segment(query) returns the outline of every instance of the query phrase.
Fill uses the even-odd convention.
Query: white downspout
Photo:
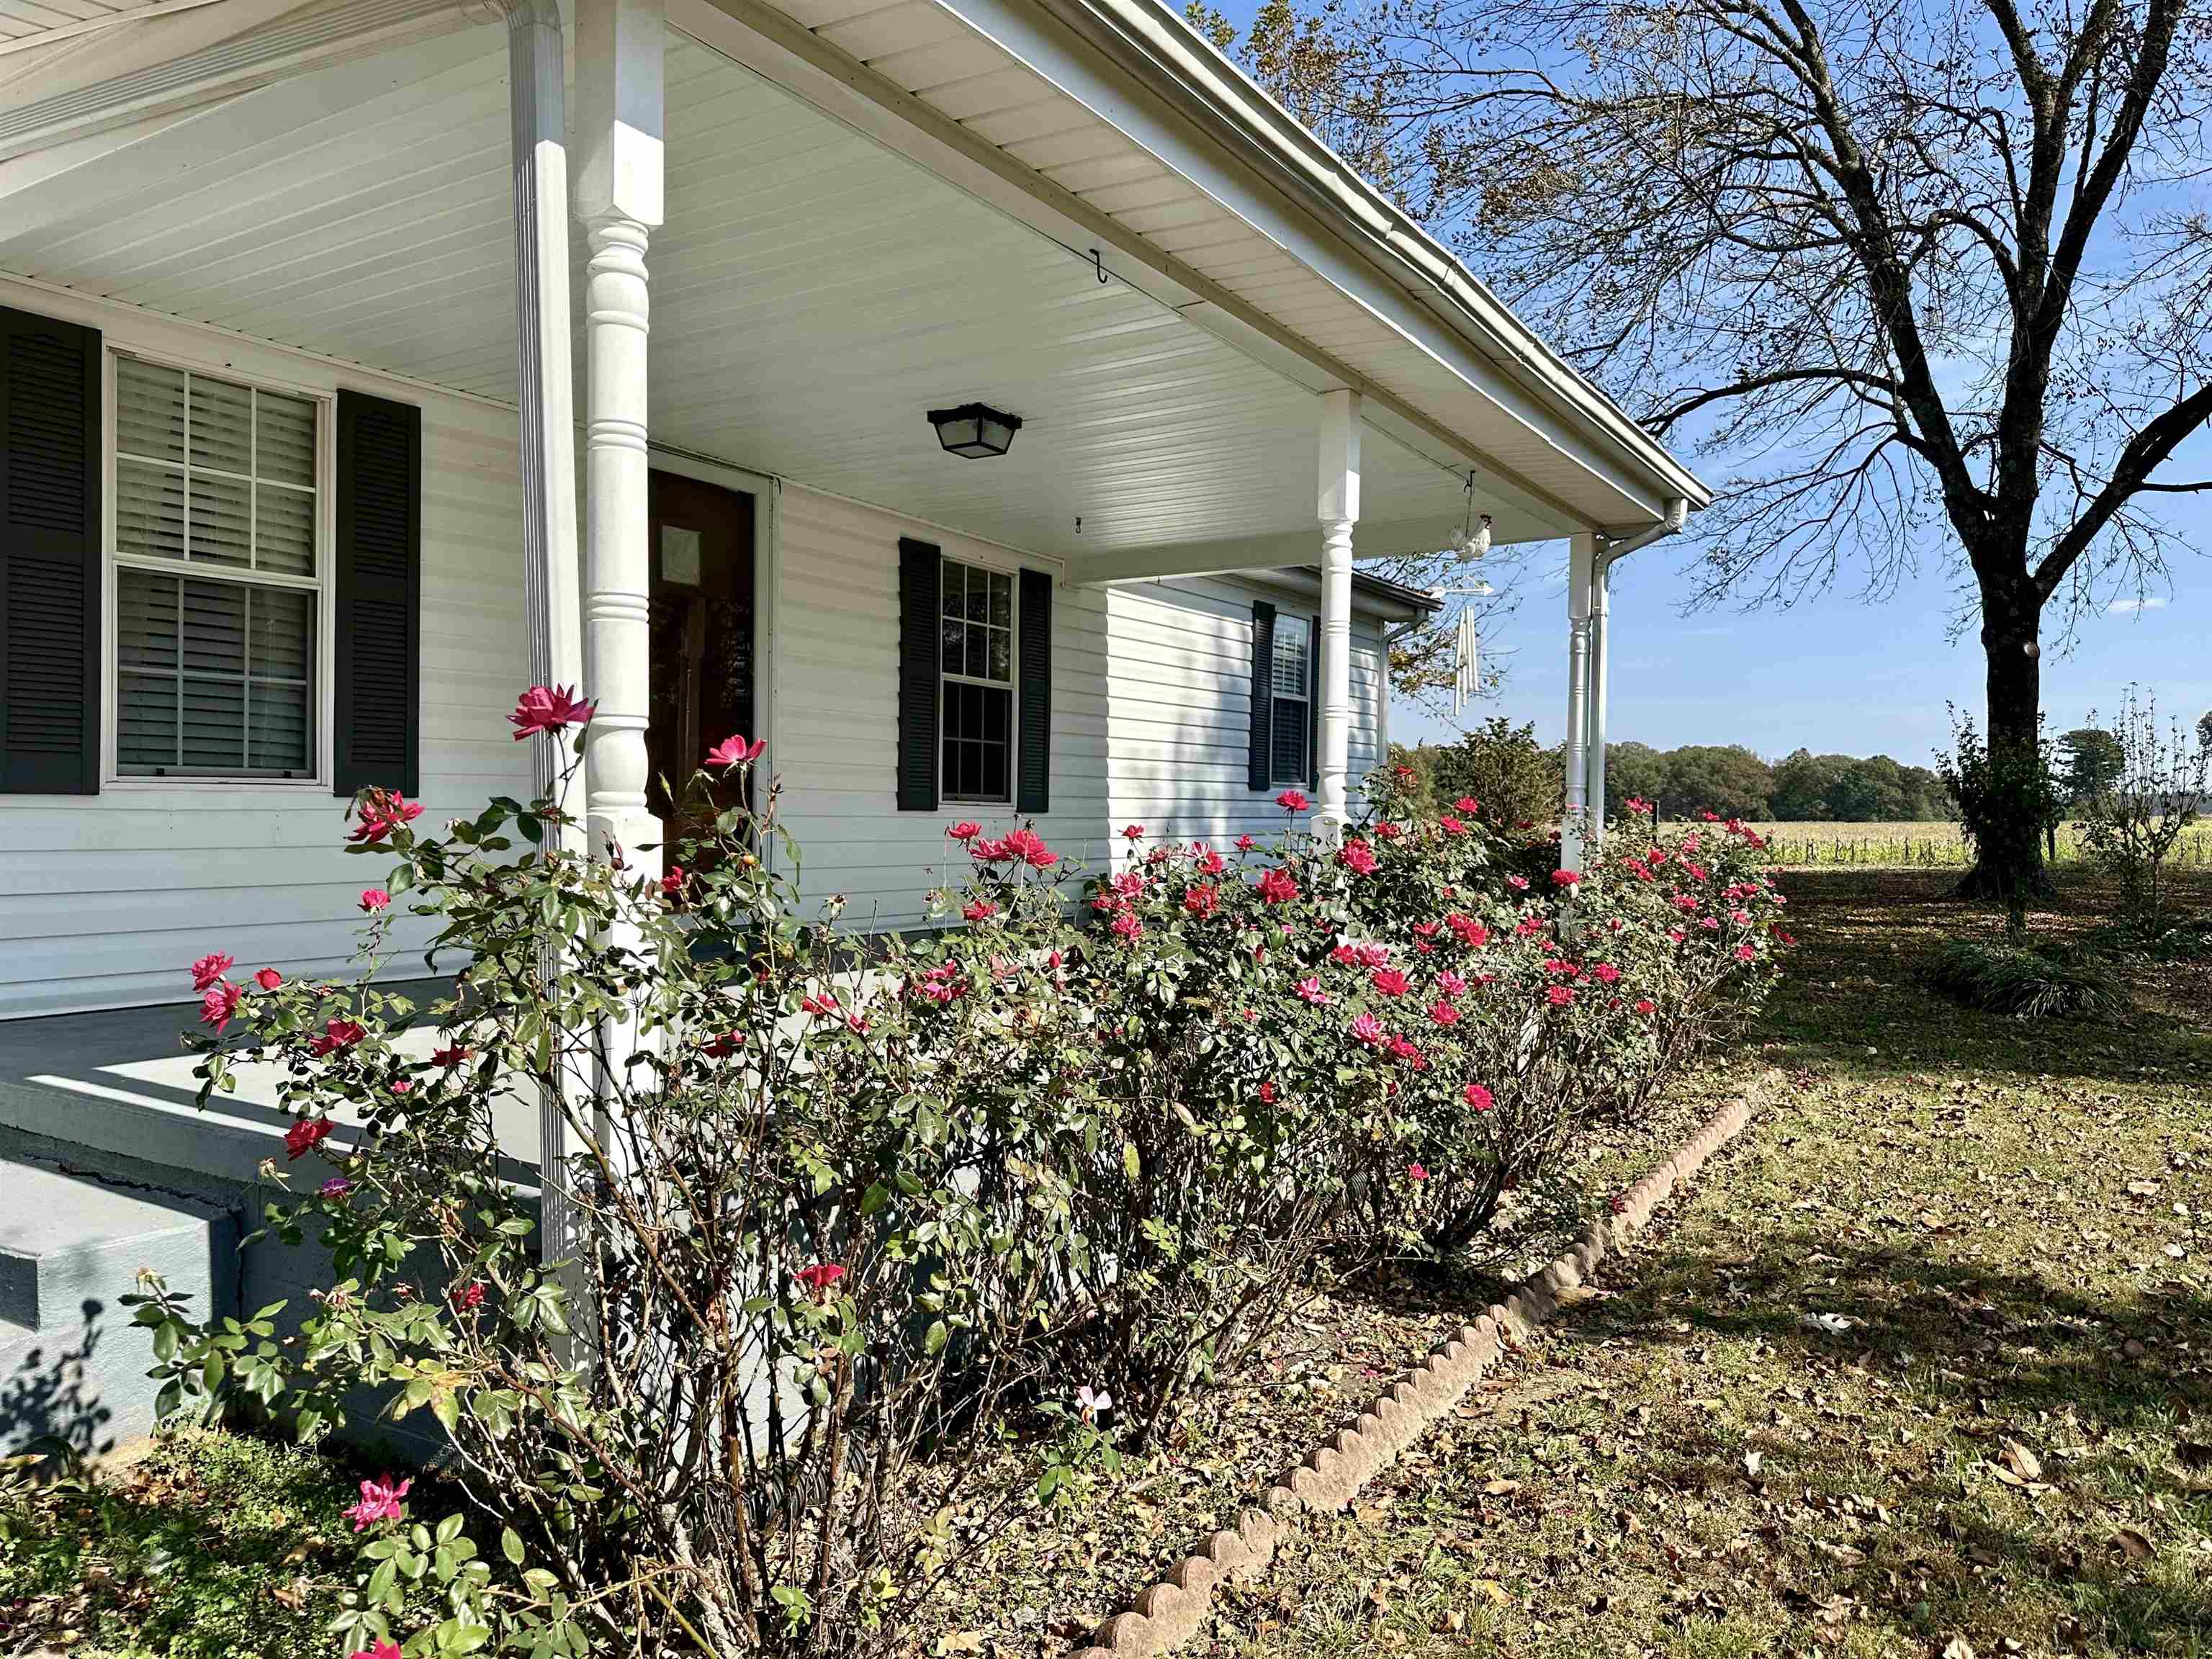
[[[507,0],[511,135],[514,205],[524,581],[531,680],[538,685],[580,686],[584,679],[575,471],[565,103],[565,52],[559,0]],[[573,1200],[561,1180],[542,1178],[539,1255],[548,1263],[571,1258],[576,1230]],[[540,1170],[558,1170],[574,1146],[563,1099],[550,1091],[539,1103]],[[561,769],[553,743],[532,744],[536,794],[554,795]],[[573,817],[561,838],[572,850],[582,850],[580,827]],[[580,766],[568,785],[572,794],[582,788]]]

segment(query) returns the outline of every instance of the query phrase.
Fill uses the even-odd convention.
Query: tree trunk
[[[2030,601],[1998,600],[1984,592],[1983,639],[1986,659],[1986,735],[1991,772],[2010,781],[2016,795],[2015,811],[1977,842],[1977,861],[1956,890],[1958,896],[1999,901],[2006,905],[2015,929],[2023,924],[2026,904],[2055,894],[2044,858],[2044,841],[2048,820],[2041,784],[2039,611]]]

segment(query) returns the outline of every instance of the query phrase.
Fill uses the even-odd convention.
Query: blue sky
[[[1742,744],[1773,759],[1801,745],[1818,752],[1887,753],[1903,763],[1924,765],[1949,737],[1947,701],[1980,715],[1984,659],[1974,627],[1951,639],[1959,597],[1946,544],[1931,537],[1918,578],[1878,604],[1856,598],[1859,573],[1844,571],[1834,590],[1784,611],[1683,612],[1693,585],[1682,574],[1697,545],[1695,519],[1683,538],[1653,545],[1614,568],[1610,737],[1668,748],[1686,744]],[[2060,650],[2057,612],[2046,612],[2043,701],[2054,732],[2079,724],[2092,708],[2110,711],[2131,682],[2154,694],[2162,710],[2193,720],[2212,707],[2212,496],[2174,496],[2169,519],[2197,552],[2176,558],[2170,589],[2153,588],[2147,602],[2081,617],[2070,650]],[[1565,543],[1531,556],[1516,610],[1485,647],[1508,665],[1501,696],[1468,707],[1468,724],[1496,714],[1534,721],[1543,741],[1558,742],[1565,721]],[[1458,724],[1401,702],[1392,712],[1395,740],[1450,740]],[[2212,477],[2212,437],[2199,432],[2160,475],[2170,478]],[[1724,459],[1684,456],[1710,484],[1723,487],[1729,473]],[[1248,27],[1260,0],[1214,0],[1238,28]]]

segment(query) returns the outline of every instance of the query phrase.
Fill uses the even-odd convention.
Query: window
[[[319,648],[324,563],[319,532],[318,407],[313,401],[118,355],[114,359],[113,562],[116,769],[121,776],[313,778],[318,770]]]
[[[1313,649],[1312,622],[1305,617],[1279,616],[1274,623],[1272,668],[1271,770],[1274,784],[1305,783],[1312,777],[1310,746],[1312,726],[1310,710]]]
[[[1004,803],[1011,799],[1013,744],[1014,623],[1012,574],[946,561],[943,564],[940,639],[941,712],[941,794],[947,799]]]

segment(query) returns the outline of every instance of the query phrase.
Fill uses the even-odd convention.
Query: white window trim
[[[936,682],[937,699],[935,757],[939,799],[943,803],[1012,809],[1018,798],[1021,732],[1020,567],[989,559],[953,555],[940,549],[939,587],[936,627],[940,649]],[[1009,582],[1009,678],[1004,682],[946,671],[942,658],[944,568],[954,564],[1007,576]],[[1005,691],[1008,695],[1007,788],[1003,797],[956,795],[946,789],[944,774],[945,715],[945,685],[949,682]]]
[[[102,581],[101,684],[102,713],[101,793],[264,791],[288,796],[327,796],[331,787],[335,707],[335,390],[330,386],[306,386],[257,373],[244,373],[225,363],[143,349],[109,337],[102,349]],[[317,591],[313,764],[311,776],[301,778],[209,775],[149,776],[120,773],[118,754],[118,569],[127,568],[178,574],[181,568],[174,562],[124,556],[116,550],[118,426],[116,404],[118,358],[124,356],[190,374],[309,400],[316,410],[315,522],[317,576],[313,579],[211,566],[205,574],[210,578]]]
[[[1313,692],[1317,681],[1318,631],[1310,617],[1294,613],[1278,613],[1277,631],[1272,635],[1266,693],[1269,699],[1269,787],[1310,787],[1314,757],[1310,751],[1314,742]],[[1286,778],[1277,775],[1274,768],[1274,719],[1277,702],[1295,700],[1306,712],[1307,769],[1296,777]],[[1308,635],[1309,675],[1306,691],[1293,694],[1279,692],[1275,687],[1275,664],[1273,653],[1280,641],[1280,623],[1286,620],[1302,623]]]

